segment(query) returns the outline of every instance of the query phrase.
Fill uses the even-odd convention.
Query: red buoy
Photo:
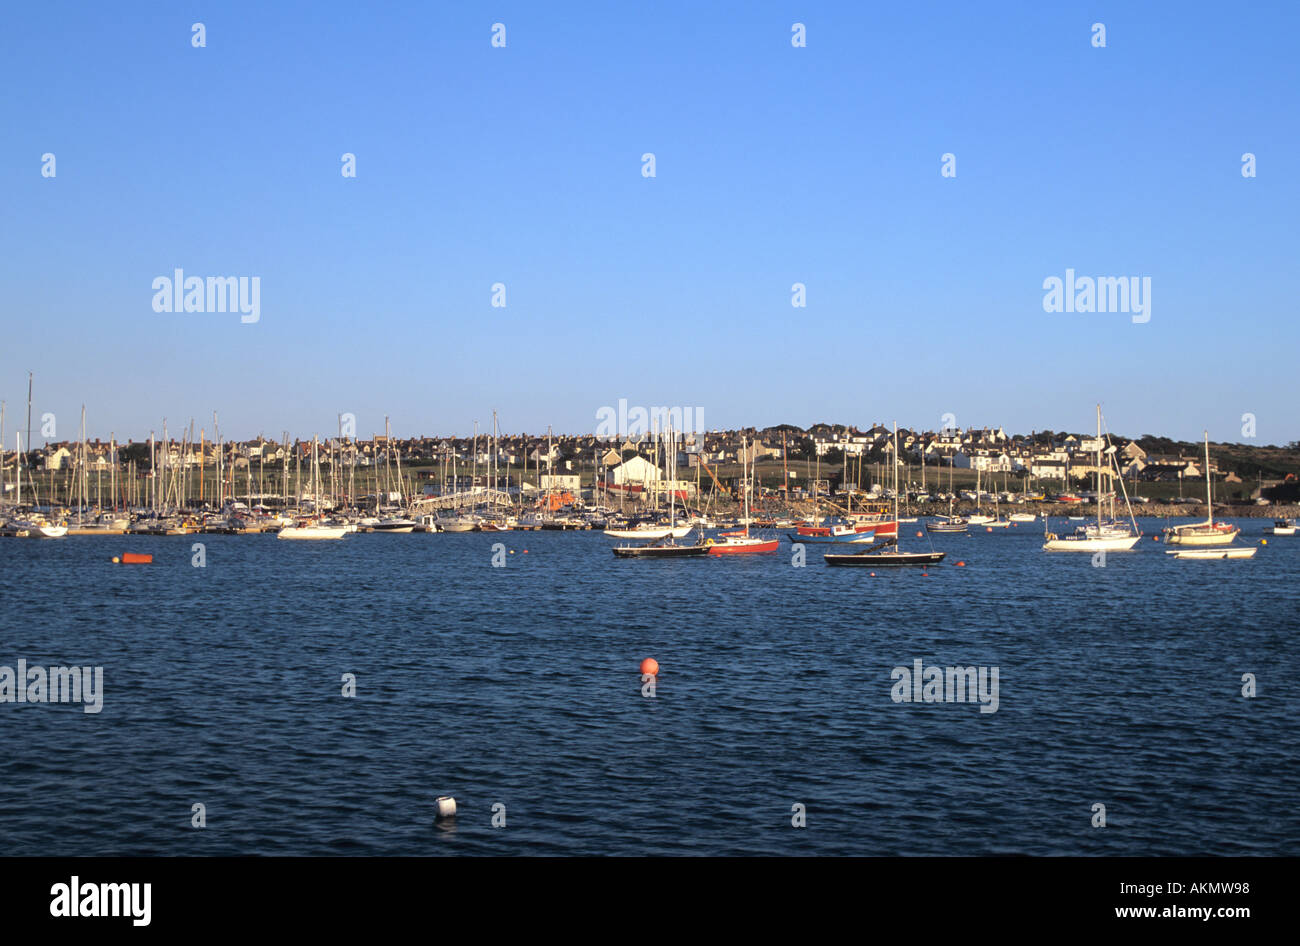
[[[655,676],[659,671],[659,666],[657,662],[654,658],[646,658],[641,661],[640,670],[643,675]]]

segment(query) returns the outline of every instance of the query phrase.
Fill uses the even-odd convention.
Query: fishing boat
[[[1297,528],[1297,524],[1295,518],[1280,518],[1274,520],[1273,526],[1265,530],[1270,534],[1277,536],[1292,536],[1296,534]]]
[[[1124,498],[1133,527],[1129,528],[1103,518],[1103,491],[1101,487],[1102,456],[1107,456],[1109,474],[1114,465],[1115,446],[1109,445],[1103,450],[1100,404],[1097,409],[1096,460],[1097,500],[1096,521],[1095,525],[1078,527],[1074,534],[1061,537],[1049,531],[1050,517],[1044,517],[1045,531],[1044,551],[1089,552],[1087,553],[1129,551],[1139,542],[1141,536],[1137,529],[1125,489]],[[1122,476],[1119,481],[1123,489]]]
[[[1220,546],[1230,544],[1240,533],[1240,528],[1229,523],[1214,521],[1212,511],[1212,482],[1208,446],[1208,431],[1205,431],[1205,469],[1207,517],[1206,522],[1173,526],[1164,530],[1167,544],[1172,545],[1197,546]]]
[[[900,548],[896,528],[894,534],[883,536],[867,548],[852,552],[823,554],[826,565],[841,566],[876,567],[937,564],[944,558],[946,553],[932,550],[928,552],[906,552]],[[895,421],[893,458],[894,476],[894,515],[896,521],[898,513],[898,461],[897,425]]]
[[[750,524],[749,499],[753,486],[752,460],[749,464],[749,475],[744,490],[744,502],[743,531],[723,532],[716,538],[706,542],[709,556],[769,553],[777,552],[779,545],[779,538],[762,538],[750,535]],[[742,442],[742,456],[748,456],[749,452]]]

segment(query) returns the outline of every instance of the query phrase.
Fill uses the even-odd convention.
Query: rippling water
[[[1000,532],[931,537],[949,558],[926,574],[827,568],[810,545],[806,568],[793,568],[788,544],[776,556],[652,562],[615,560],[600,533],[349,535],[343,542],[295,543],[262,536],[110,537],[0,541],[0,665],[103,665],[104,711],[86,715],[79,706],[0,704],[0,830],[9,853],[56,854],[1288,854],[1300,843],[1296,635],[1300,537],[1270,539],[1251,562],[1174,562],[1151,540],[1094,568],[1090,556],[1043,554],[1040,524]],[[928,664],[999,667],[999,710],[982,715],[976,703],[893,703],[891,669]],[[637,665],[647,655],[661,663],[655,698],[642,697]],[[434,824],[433,798],[453,794],[461,810],[453,825]],[[108,559],[124,551],[153,552],[154,566],[113,566]],[[1243,541],[1259,543],[1265,521],[1243,520]],[[1257,674],[1258,697],[1243,699],[1241,676]],[[191,828],[192,804],[206,806],[207,828]],[[193,542],[206,544],[207,567],[191,566]],[[791,827],[792,804],[806,805],[806,829]],[[357,697],[342,697],[342,674],[356,673]],[[1092,828],[1093,804],[1105,804],[1107,828]],[[508,549],[505,568],[491,566],[495,542]],[[505,805],[506,827],[490,824],[495,803]]]

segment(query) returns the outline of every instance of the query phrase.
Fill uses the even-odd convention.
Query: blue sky
[[[1113,431],[1241,441],[1242,414],[1255,414],[1260,444],[1300,439],[1295,407],[1299,56],[1300,4],[1076,3],[384,4],[276,3],[25,4],[8,11],[0,52],[6,94],[0,101],[0,396],[8,402],[8,443],[25,410],[27,370],[36,372],[35,414],[56,413],[59,438],[72,435],[84,402],[92,435],[139,438],[220,412],[223,436],[333,433],[338,412],[355,413],[359,435],[382,430],[385,413],[399,435],[467,433],[498,409],[504,430],[593,431],[601,405],[701,406],[708,427],[886,421],[936,428],[948,412],[962,425],[1088,430],[1098,400]],[[260,276],[261,319],[253,325],[227,313],[154,313],[152,280],[180,267],[189,275]],[[1135,325],[1125,313],[1044,313],[1044,278],[1077,274],[1152,278],[1151,321]],[[205,23],[207,47],[191,47],[191,23]],[[356,154],[357,178],[340,175],[342,153]],[[807,285],[807,307],[791,307],[792,283]],[[1255,153],[1258,177],[1242,178],[1242,153]],[[506,24],[506,48],[491,47],[492,23]],[[1093,22],[1106,24],[1106,49],[1091,46]],[[806,24],[807,48],[790,45],[794,22]],[[956,178],[940,176],[942,154],[956,155]],[[40,176],[45,152],[56,154],[57,177]],[[506,284],[506,308],[490,306],[495,282]],[[641,176],[644,152],[656,154],[656,178]]]

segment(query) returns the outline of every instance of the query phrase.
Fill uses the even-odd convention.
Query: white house
[[[643,485],[656,483],[664,476],[659,468],[641,456],[634,456],[612,469],[613,481],[616,485]]]

